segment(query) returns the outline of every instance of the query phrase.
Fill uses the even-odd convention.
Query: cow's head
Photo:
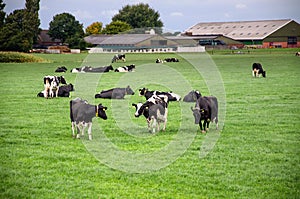
[[[101,118],[105,120],[107,119],[107,116],[105,111],[107,110],[107,107],[104,107],[101,103],[97,106],[96,107],[96,116]]]
[[[262,75],[265,79],[266,75],[266,71],[262,71]]]
[[[200,108],[196,107],[196,108],[191,107],[191,111],[192,110],[195,121],[195,124],[199,124],[200,122],[201,117]]]
[[[64,76],[60,76],[59,78],[58,76],[59,83],[66,84],[67,84],[66,80],[65,80]]]
[[[145,94],[148,90],[147,88],[141,88],[143,89],[139,89],[139,96],[144,96]]]
[[[108,72],[110,70],[113,70],[112,64],[111,66],[110,64],[107,68]]]
[[[132,107],[133,105],[136,109],[136,111],[134,115],[136,116],[134,117],[139,117],[143,112],[142,110],[141,112],[141,107],[144,105],[141,103],[136,103],[138,104],[132,103]]]
[[[127,86],[126,89],[126,94],[129,95],[134,95],[134,91],[129,87],[131,86]]]

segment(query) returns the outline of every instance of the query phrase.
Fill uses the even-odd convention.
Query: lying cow
[[[180,101],[181,97],[181,96],[175,93],[171,92],[165,92],[159,91],[153,90],[155,91],[149,91],[148,88],[141,88],[143,89],[139,89],[139,96],[145,96],[146,100],[148,100],[151,96],[155,95],[160,96],[164,96],[165,94],[168,98],[168,101]]]
[[[125,95],[134,95],[134,91],[130,88],[130,86],[125,87],[127,88],[113,88],[108,90],[104,90],[100,92],[101,93],[95,95],[95,98],[99,98],[114,99],[124,99]]]
[[[80,131],[83,136],[84,134],[84,130],[87,125],[88,127],[88,132],[89,140],[92,140],[92,119],[95,117],[99,117],[105,120],[107,119],[107,117],[106,113],[107,107],[105,107],[101,104],[97,105],[92,105],[88,104],[88,102],[79,98],[70,101],[70,116],[72,127],[72,134],[74,138],[75,136],[75,128],[77,129],[77,133],[76,138],[80,138]]]
[[[118,54],[114,55],[114,57],[112,58],[112,62],[110,63],[113,63],[119,60],[122,60],[124,63],[126,61],[125,56],[125,54]]]
[[[178,62],[180,61],[176,58],[165,58],[164,61],[167,62]]]
[[[135,65],[133,64],[131,64],[131,65],[119,67],[114,70],[116,72],[131,72],[135,69]]]
[[[58,95],[59,85],[61,84],[65,84],[67,83],[64,77],[62,76],[44,76],[44,96],[45,98],[52,97],[50,98],[59,96]]]
[[[94,68],[90,66],[84,66],[80,68],[75,68],[70,71],[73,73],[89,73],[87,72],[94,73],[105,73],[111,71],[109,70],[113,70],[113,68],[110,64],[109,66],[97,67]]]
[[[259,77],[260,75],[261,73],[263,77],[266,77],[266,71],[264,71],[261,64],[259,63],[253,63],[252,68],[252,76],[255,77]]]
[[[218,102],[216,97],[212,96],[208,97],[199,97],[197,101],[194,109],[191,107],[195,120],[195,124],[199,124],[202,133],[205,133],[209,128],[209,123],[211,122],[215,122],[216,124],[216,129],[218,129]],[[202,120],[203,122],[203,127],[202,124]]]
[[[152,96],[152,97],[148,99],[145,103],[131,104],[136,108],[135,117],[138,117],[143,114],[146,119],[148,126],[148,130],[151,132],[155,133],[156,128],[159,133],[160,129],[160,122],[164,122],[163,132],[164,130],[165,132],[166,127],[168,111],[168,100],[166,95],[162,98],[155,95]]]
[[[156,59],[155,63],[164,63],[165,61],[161,59]]]
[[[200,92],[196,90],[194,90],[190,91],[185,97],[184,95],[183,101],[186,102],[196,102],[199,97],[201,97],[201,93]]]
[[[71,84],[67,84],[69,85],[64,85],[59,87],[58,90],[58,97],[68,97],[70,96],[70,92],[74,91],[74,86]],[[42,91],[38,93],[37,96],[40,97],[50,97],[48,96],[50,95],[46,96],[45,91]],[[56,97],[56,93],[55,96],[53,97]]]
[[[68,69],[64,66],[60,66],[62,67],[58,67],[55,71],[56,72],[61,72],[65,73],[67,70]]]

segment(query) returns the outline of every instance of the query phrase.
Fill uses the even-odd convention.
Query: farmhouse
[[[187,36],[199,37],[199,44],[208,45],[215,45],[221,41],[225,44],[231,46],[235,46],[240,47],[244,45],[251,47],[266,48],[289,48],[300,47],[300,24],[293,20],[289,19],[285,19],[281,20],[273,20],[251,21],[227,22],[221,22],[199,23],[187,29],[184,34]]]

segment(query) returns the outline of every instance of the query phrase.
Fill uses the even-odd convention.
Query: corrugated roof
[[[98,34],[100,35],[96,34],[98,35],[90,35],[84,38],[85,41],[92,44],[99,44],[108,38],[112,36],[110,35],[104,35]]]
[[[225,22],[199,23],[189,28],[185,32],[188,34],[193,36],[200,35],[223,35],[227,37],[231,38],[235,40],[261,40],[279,29],[292,21],[291,19],[284,19],[282,20],[273,20],[251,21]]]
[[[143,41],[151,38],[157,35],[147,34],[118,34],[113,36],[112,36],[106,39],[99,44],[104,45],[110,45],[114,44],[123,45],[134,45]]]

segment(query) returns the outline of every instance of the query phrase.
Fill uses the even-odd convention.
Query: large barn
[[[269,48],[287,48],[300,47],[300,24],[293,20],[289,19],[285,19],[281,20],[272,20],[250,21],[228,22],[221,22],[199,23],[187,29],[184,34],[188,36],[198,37],[201,38],[201,42],[209,41],[224,41],[227,45],[231,46],[235,45],[236,46],[246,45],[254,47]]]

